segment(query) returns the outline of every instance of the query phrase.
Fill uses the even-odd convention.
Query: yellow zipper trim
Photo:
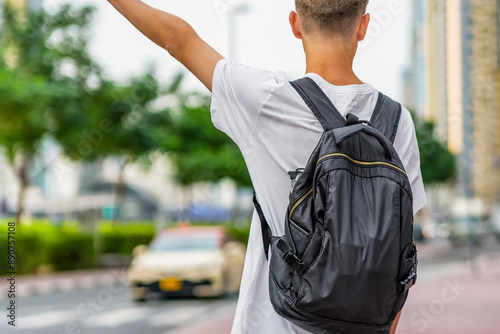
[[[292,215],[297,207],[313,192],[313,188],[311,188],[308,192],[301,197],[294,205],[290,211],[289,217],[290,219]]]
[[[318,164],[323,160],[330,157],[336,156],[340,156],[346,158],[351,161],[357,164],[366,165],[383,165],[388,166],[397,170],[401,172],[406,175],[405,171],[398,167],[394,165],[389,163],[376,161],[372,162],[361,161],[354,159],[349,156],[345,154],[339,153],[332,153],[334,154],[329,154],[322,157],[317,161],[317,165]]]

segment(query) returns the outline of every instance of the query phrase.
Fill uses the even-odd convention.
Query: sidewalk
[[[418,283],[410,291],[409,299],[404,308],[397,334],[471,334],[493,334],[500,333],[500,253],[483,255],[476,259],[474,275],[469,264],[463,262],[461,272],[454,269],[454,273]]]

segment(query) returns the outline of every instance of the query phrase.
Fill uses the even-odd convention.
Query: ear
[[[369,25],[370,19],[370,14],[365,14],[361,19],[356,35],[358,41],[362,41],[366,37],[367,31]]]
[[[302,35],[298,18],[298,14],[294,11],[291,11],[289,17],[290,24],[294,35],[297,39],[302,39]]]

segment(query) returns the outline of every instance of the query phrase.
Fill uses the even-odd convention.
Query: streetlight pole
[[[241,3],[233,7],[229,10],[227,14],[228,34],[228,38],[229,58],[231,61],[238,62],[238,24],[237,20],[239,15],[243,14],[248,13],[249,9],[249,5],[245,3]]]
[[[228,44],[228,54],[229,60],[237,63],[239,59],[238,52],[239,41],[238,36],[238,16],[249,12],[249,5],[243,2],[237,4],[230,9],[227,13]],[[240,192],[237,186],[233,198],[231,220],[235,221],[238,217],[239,207]]]

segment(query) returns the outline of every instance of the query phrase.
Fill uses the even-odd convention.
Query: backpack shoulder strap
[[[304,77],[297,80],[290,82],[292,86],[298,93],[316,117],[323,127],[325,131],[327,131],[345,126],[346,121],[320,87],[316,83],[314,80],[308,77]]]
[[[269,259],[269,255],[268,255],[271,238],[272,235],[270,227],[265,217],[262,209],[259,202],[258,201],[255,191],[254,190],[253,197],[253,202],[261,223],[261,230],[263,242],[263,244],[265,256],[267,260]]]
[[[386,138],[393,144],[395,139],[402,111],[402,107],[400,103],[396,102],[383,94],[379,93],[378,99],[370,121],[374,126],[378,130],[383,133]]]

